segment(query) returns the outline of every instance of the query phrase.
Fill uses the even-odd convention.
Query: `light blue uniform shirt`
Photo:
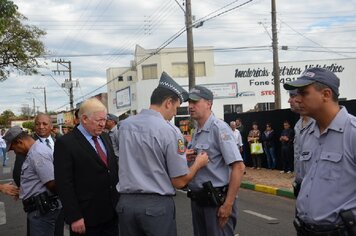
[[[41,193],[48,191],[45,185],[48,182],[54,179],[53,156],[52,151],[47,145],[43,143],[38,139],[31,147],[22,166],[21,177],[21,182],[20,193],[19,197],[24,200],[30,197],[35,196]]]
[[[186,175],[189,171],[184,150],[179,149],[179,145],[184,143],[183,137],[179,129],[164,119],[160,113],[150,109],[144,109],[137,115],[125,119],[120,125],[119,131],[116,134],[117,145],[119,146],[119,182],[116,187],[119,193],[156,193],[162,195],[175,195],[175,190],[171,182],[171,178]]]
[[[300,166],[301,146],[303,142],[305,134],[308,133],[309,128],[310,128],[315,121],[314,119],[310,118],[309,119],[305,126],[303,128],[303,121],[302,116],[295,125],[294,129],[295,133],[294,141],[293,145],[294,149],[294,162],[295,180],[298,184],[302,182],[302,176],[306,175],[305,174],[304,171]]]
[[[298,216],[305,222],[310,224],[325,225],[334,225],[343,222],[338,214],[342,211],[351,209],[356,216],[356,118],[348,113],[344,106],[338,113],[326,130],[321,134],[315,122],[304,137],[304,141],[301,147],[301,168],[305,168],[300,192],[297,201],[297,206]]]
[[[193,190],[198,190],[202,188],[202,184],[210,180],[214,187],[220,187],[228,185],[230,177],[230,169],[229,165],[237,161],[242,161],[242,158],[231,129],[224,121],[217,119],[212,113],[201,129],[196,128],[191,141],[188,146],[189,149],[197,149],[198,152],[203,151],[207,152],[210,161],[206,167],[201,168],[189,184],[189,188]]]

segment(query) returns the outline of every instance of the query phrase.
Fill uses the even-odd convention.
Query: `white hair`
[[[89,117],[94,113],[96,112],[100,112],[102,111],[107,112],[107,110],[103,103],[96,98],[90,98],[82,103],[80,106],[78,114],[79,118],[80,117],[84,114]]]

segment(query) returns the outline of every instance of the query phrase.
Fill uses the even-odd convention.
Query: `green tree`
[[[30,132],[33,132],[35,128],[35,124],[34,121],[25,121],[27,122],[23,122],[22,125],[23,128],[27,128],[28,129],[32,131]]]
[[[38,58],[44,55],[45,51],[44,45],[39,39],[46,34],[44,31],[35,26],[31,26],[24,23],[27,19],[26,17],[17,12],[17,6],[10,1],[6,0],[0,0],[0,53],[0,81],[6,80],[12,71],[19,71],[29,75],[36,73],[39,66]],[[1,11],[4,9],[6,14]]]
[[[7,23],[8,23],[6,19],[12,17],[16,12],[18,8],[17,7],[12,1],[4,0],[0,0],[0,35],[2,35],[4,29]]]
[[[58,113],[54,111],[48,111],[47,114],[50,115],[56,115]]]
[[[0,116],[0,125],[1,127],[5,127],[10,126],[10,122],[11,118],[15,118],[16,117],[14,113],[10,110],[5,110],[5,112],[4,110]]]

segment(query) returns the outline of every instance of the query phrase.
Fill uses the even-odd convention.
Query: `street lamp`
[[[47,109],[46,94],[46,87],[33,87],[33,89],[43,89],[44,95],[44,101],[45,109],[45,113],[47,113]]]

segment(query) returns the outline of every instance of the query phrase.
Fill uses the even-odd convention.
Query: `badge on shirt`
[[[221,133],[220,136],[221,136],[221,140],[226,141],[230,140],[231,138],[231,136],[229,134],[225,133]]]
[[[179,154],[183,154],[185,152],[185,148],[184,143],[182,139],[178,139],[178,152]]]

